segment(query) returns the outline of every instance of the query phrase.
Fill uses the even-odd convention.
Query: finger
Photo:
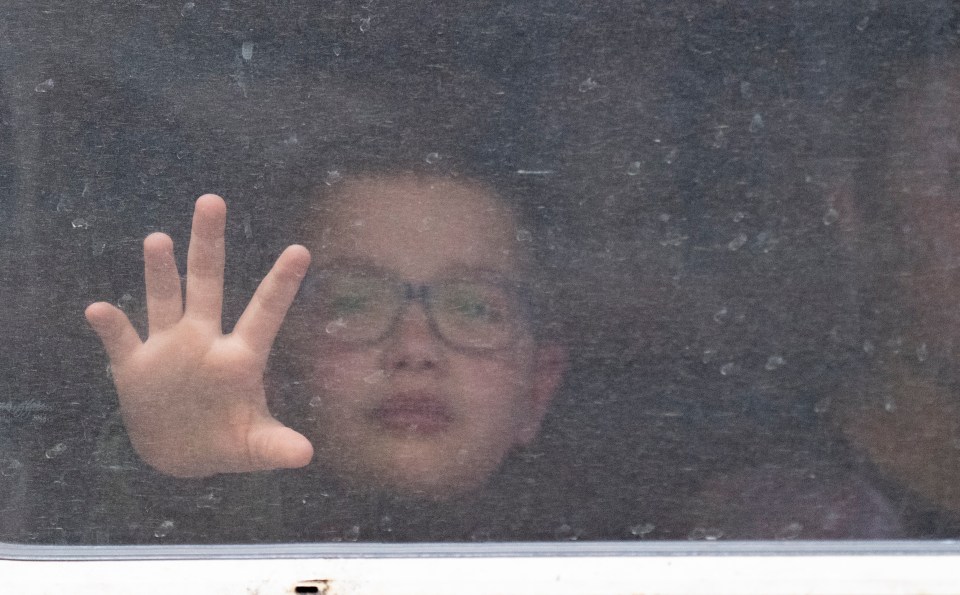
[[[271,419],[269,422],[251,430],[248,436],[248,447],[251,458],[251,464],[256,468],[264,470],[283,468],[299,468],[309,464],[313,456],[313,446],[303,435]]]
[[[260,285],[234,328],[234,335],[238,337],[257,353],[268,353],[280,327],[305,275],[310,262],[310,253],[302,246],[289,246],[282,254]]]
[[[180,279],[173,253],[173,244],[169,236],[161,233],[153,233],[144,240],[144,254],[147,309],[150,335],[164,330],[179,321],[183,313],[183,299]]]
[[[112,366],[118,366],[138,348],[143,345],[136,331],[125,314],[114,306],[105,302],[97,302],[87,307],[85,315],[89,323],[101,340],[109,358]]]
[[[208,193],[197,200],[194,214],[190,244],[188,251],[188,260],[185,310],[187,315],[220,324],[223,296],[224,270],[224,232],[226,216],[226,206],[222,198]]]

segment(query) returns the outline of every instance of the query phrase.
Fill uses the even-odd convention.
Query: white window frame
[[[644,544],[623,543],[366,545],[362,544],[254,546],[117,546],[71,547],[0,545],[0,591],[25,595],[198,594],[243,594],[272,595],[300,593],[353,594],[444,594],[517,593],[530,594],[639,593],[684,594],[712,593],[791,594],[859,593],[875,595],[916,593],[935,594],[960,594],[960,542],[751,542],[709,543],[667,542]]]

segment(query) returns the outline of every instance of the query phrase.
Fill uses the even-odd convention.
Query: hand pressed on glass
[[[224,472],[242,472],[304,466],[312,459],[313,449],[308,439],[277,421],[268,412],[263,378],[270,349],[309,265],[310,253],[302,246],[288,246],[260,285],[231,334],[224,335],[220,326],[223,295],[225,204],[220,197],[205,194],[196,203],[188,260],[185,301],[173,253],[172,241],[165,234],[155,233],[144,240],[145,272],[149,335],[143,342],[126,316],[113,305],[101,301],[88,307],[85,315],[107,350],[123,416],[132,443],[143,459],[160,471],[174,476],[199,477]]]
[[[220,198],[206,195],[198,201],[188,261],[185,309],[182,305],[170,239],[157,233],[144,242],[150,336],[142,343],[125,315],[109,304],[93,304],[87,316],[103,340],[112,364],[124,420],[135,448],[150,465],[171,475],[196,476],[307,465],[316,447],[316,465],[331,483],[439,500],[474,491],[488,481],[511,451],[532,441],[565,369],[565,348],[538,336],[521,281],[533,271],[532,254],[519,242],[517,217],[498,193],[470,180],[400,174],[372,174],[338,184],[312,205],[300,231],[317,260],[317,269],[297,306],[286,316],[311,258],[303,246],[288,247],[263,282],[231,334],[223,336],[220,325],[223,280],[225,208]],[[295,389],[268,398],[263,379],[268,355],[285,316],[289,319],[277,358]],[[296,417],[288,419],[303,435],[283,426],[268,413],[267,402],[279,396]]]

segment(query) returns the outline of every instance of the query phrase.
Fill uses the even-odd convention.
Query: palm
[[[176,476],[203,476],[224,472],[240,472],[306,465],[312,456],[312,447],[304,437],[274,420],[267,409],[263,378],[270,348],[309,264],[309,253],[299,245],[287,248],[264,279],[231,334],[223,335],[221,325],[223,286],[225,206],[221,198],[207,194],[197,201],[188,260],[186,297],[184,301],[169,236],[154,233],[144,241],[145,268],[149,337],[142,342],[126,316],[112,305],[101,302],[88,307],[87,318],[103,342],[109,356],[124,420],[134,447],[145,460],[160,471]]]

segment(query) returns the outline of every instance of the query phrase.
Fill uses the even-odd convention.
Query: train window
[[[178,556],[213,550],[387,556],[402,552],[524,552],[522,543],[553,544],[535,553],[702,552],[731,541],[760,554],[845,539],[845,550],[958,553],[942,541],[960,537],[960,407],[956,404],[958,224],[960,132],[960,20],[950,2],[638,2],[586,4],[561,0],[419,3],[222,0],[6,4],[0,28],[0,362],[0,538],[12,558],[53,547],[59,556]]]

